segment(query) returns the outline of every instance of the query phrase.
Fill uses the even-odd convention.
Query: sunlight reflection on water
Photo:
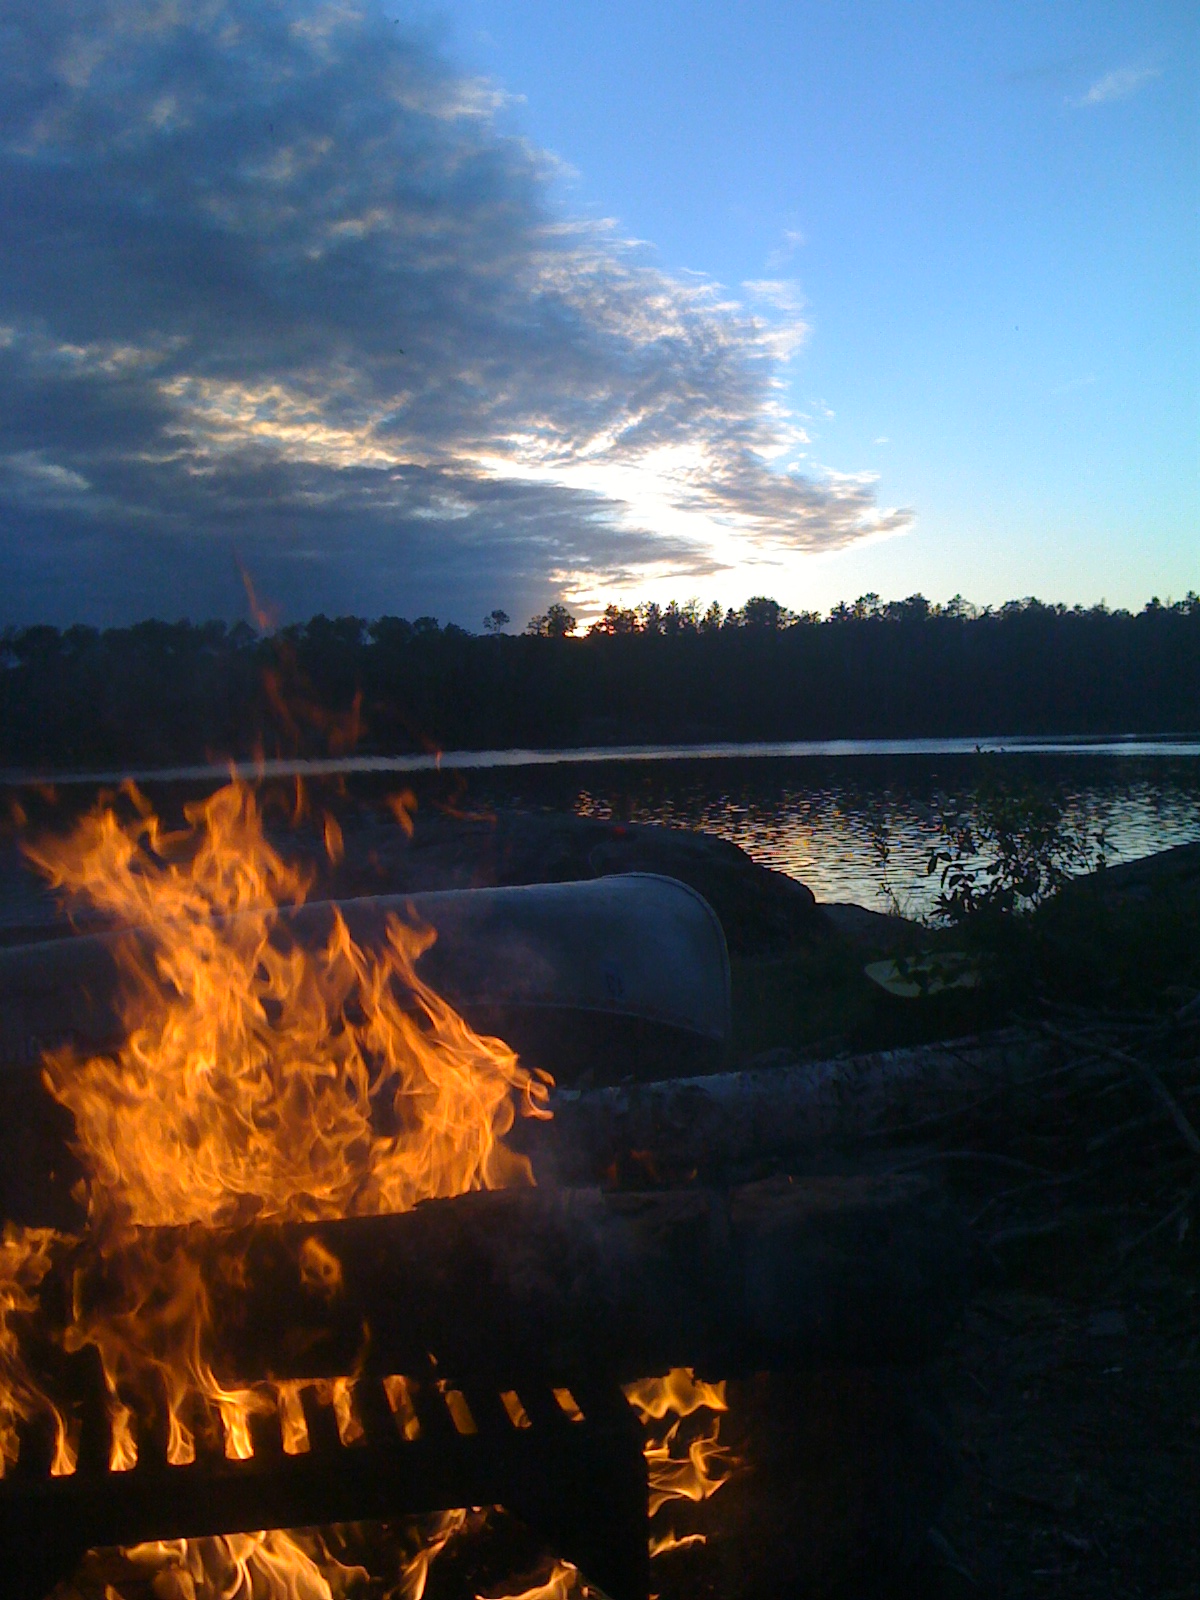
[[[941,811],[975,815],[977,778],[973,763],[938,764],[910,759],[899,773],[871,768],[839,782],[829,763],[793,765],[770,774],[757,764],[719,775],[715,770],[644,769],[640,784],[611,782],[609,770],[583,773],[571,807],[581,814],[704,829],[736,843],[760,863],[786,872],[806,883],[821,901],[852,901],[874,909],[885,909],[885,868],[878,849],[881,836],[889,846],[886,877],[906,914],[916,917],[930,912],[940,885],[925,869]],[[1200,761],[1141,762],[1133,772],[1119,762],[1094,760],[1085,773],[1038,761],[1024,780],[1062,795],[1069,824],[1104,830],[1106,857],[1113,864],[1200,839]]]
[[[1104,828],[1111,863],[1200,839],[1200,740],[975,740],[845,741],[826,745],[772,745],[447,753],[441,756],[356,756],[334,760],[266,762],[265,773],[386,778],[390,774],[456,772],[471,802],[498,807],[575,812],[625,821],[704,829],[738,844],[759,862],[805,881],[822,901],[852,901],[876,910],[886,908],[878,840],[885,830],[891,852],[886,875],[902,907],[913,917],[929,912],[939,887],[925,870],[941,811],[972,815],[980,782],[997,778],[1063,796],[1070,822]],[[140,779],[200,781],[228,776],[229,767],[203,766],[135,774]],[[58,784],[111,782],[126,774],[56,774]],[[247,763],[247,777],[265,769]]]

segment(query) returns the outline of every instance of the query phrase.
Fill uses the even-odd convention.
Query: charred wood
[[[184,1250],[197,1261],[210,1295],[213,1367],[225,1382],[327,1376],[359,1369],[378,1374],[429,1372],[459,1382],[518,1388],[521,1382],[626,1381],[681,1365],[718,1378],[762,1370],[921,1362],[932,1356],[962,1308],[972,1261],[962,1222],[929,1180],[915,1174],[886,1177],[779,1179],[727,1191],[700,1189],[639,1193],[529,1189],[483,1192],[425,1204],[406,1214],[299,1225],[263,1226],[222,1234],[198,1230],[153,1230],[124,1252],[89,1258],[83,1245],[56,1277],[86,1313],[120,1313],[145,1288],[145,1265]],[[53,1292],[42,1298],[51,1322]]]

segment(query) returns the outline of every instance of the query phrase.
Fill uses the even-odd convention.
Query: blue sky
[[[1200,14],[1189,4],[779,3],[460,0],[438,12],[460,57],[522,98],[512,120],[574,169],[561,188],[564,204],[614,216],[631,235],[651,242],[668,270],[699,270],[733,287],[768,276],[794,282],[810,332],[789,369],[789,397],[813,438],[807,459],[842,472],[878,472],[880,499],[917,513],[907,536],[798,563],[788,593],[822,606],[849,592],[967,594],[986,602],[1022,595],[1134,605],[1154,591],[1179,595],[1200,582],[1200,231]]]
[[[0,624],[238,614],[242,563],[283,615],[433,613],[474,628],[494,605],[520,621],[559,597],[585,617],[611,599],[714,597],[736,605],[755,592],[818,610],[868,591],[997,602],[1016,596],[1133,606],[1200,586],[1197,233],[1200,31],[1191,5],[671,3],[413,0],[3,0],[0,30]]]

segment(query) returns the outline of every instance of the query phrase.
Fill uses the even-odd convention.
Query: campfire
[[[615,1595],[647,1592],[647,1564],[705,1539],[676,1525],[673,1506],[706,1501],[737,1468],[720,1438],[726,1388],[673,1361],[690,1346],[678,1293],[665,1283],[660,1317],[641,1223],[603,1200],[534,1190],[530,1162],[507,1142],[517,1119],[548,1119],[552,1079],[523,1065],[503,1040],[479,1034],[421,978],[417,964],[437,932],[391,914],[381,943],[358,943],[335,907],[322,941],[305,940],[281,912],[306,901],[313,878],[270,843],[254,786],[233,780],[168,830],[133,785],[105,799],[67,836],[30,843],[27,854],[63,896],[130,933],[119,942],[121,1043],[110,1053],[60,1046],[44,1057],[44,1084],[73,1118],[84,1228],[77,1234],[5,1223],[0,1261],[0,1498],[13,1588],[36,1600],[93,1544],[122,1545],[123,1572],[173,1599],[198,1593],[339,1596],[354,1575],[334,1537],[311,1528],[362,1518],[413,1518],[393,1535],[392,1592],[419,1600],[435,1560],[479,1529],[482,1506],[505,1505]],[[601,1353],[612,1328],[586,1324],[612,1302],[612,1270],[624,1258],[647,1314],[612,1362]],[[523,1269],[539,1258],[557,1268],[568,1252],[582,1280],[578,1305],[560,1316]],[[725,1213],[703,1194],[677,1209],[650,1206],[656,1239],[716,1227]],[[528,1595],[564,1596],[586,1581],[563,1559]],[[709,1327],[694,1342],[719,1354],[729,1341]],[[336,860],[341,832],[324,817],[325,850]]]
[[[1000,1341],[971,1322],[945,1345],[972,1288],[970,1230],[993,1252],[990,1275],[1119,1210],[1108,1272],[1165,1235],[1184,1240],[1196,1137],[1185,1106],[1196,999],[1164,1015],[1084,1013],[1062,1002],[994,1034],[863,1054],[718,1061],[731,1017],[724,886],[686,885],[687,852],[663,856],[589,828],[569,872],[544,885],[526,861],[510,874],[504,821],[458,862],[378,820],[379,793],[332,799],[347,833],[313,807],[293,837],[298,796],[231,783],[168,828],[132,787],[49,839],[60,798],[29,794],[39,824],[29,853],[75,914],[75,935],[39,912],[0,956],[0,1591],[23,1600],[392,1600],[577,1600],[580,1595],[846,1600],[965,1558],[944,1490],[1030,1497],[1036,1487],[956,1445],[955,1397],[938,1396],[968,1337],[994,1356]],[[586,1051],[571,1050],[579,1017],[610,1004]],[[522,1009],[549,1004],[558,1018],[522,1033]],[[1108,1163],[1126,1144],[1142,1152],[1128,1173]],[[1078,1334],[1109,1337],[1109,1307]]]

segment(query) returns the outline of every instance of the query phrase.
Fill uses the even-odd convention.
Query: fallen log
[[[891,1050],[829,1061],[777,1066],[584,1091],[558,1090],[551,1097],[552,1121],[517,1125],[511,1141],[530,1156],[538,1182],[585,1183],[627,1168],[630,1154],[653,1176],[667,1179],[691,1172],[715,1182],[739,1166],[770,1158],[786,1158],[793,1172],[836,1151],[884,1142],[973,1107],[985,1096],[1002,1095],[1041,1068],[1053,1052],[1045,1039],[1013,1028],[984,1037]]]
[[[966,1299],[972,1251],[959,1216],[926,1178],[906,1176],[772,1179],[730,1191],[699,1189],[636,1193],[528,1189],[482,1192],[424,1204],[405,1214],[209,1233],[202,1230],[147,1230],[129,1251],[88,1256],[86,1246],[64,1260],[55,1278],[86,1317],[119,1317],[146,1301],[147,1263],[167,1264],[181,1251],[199,1265],[210,1299],[213,1367],[226,1382],[330,1376],[356,1370],[379,1375],[427,1372],[432,1357],[439,1377],[506,1388],[526,1382],[625,1381],[684,1365],[719,1378],[759,1370],[916,1363],[935,1353]]]
[[[918,1127],[968,1111],[984,1097],[1001,1096],[1037,1072],[1055,1055],[1055,1042],[1015,1029],[979,1038],[912,1047],[829,1061],[765,1067],[584,1091],[558,1090],[551,1095],[551,1121],[519,1119],[507,1142],[529,1157],[539,1185],[585,1185],[620,1180],[626,1187],[695,1179],[726,1184],[764,1160],[780,1160],[794,1173],[827,1161],[832,1152],[877,1147]],[[72,1132],[69,1115],[53,1102],[33,1065],[0,1071],[0,1215],[26,1223],[73,1229],[80,1219],[72,1191],[81,1173],[66,1151]]]

